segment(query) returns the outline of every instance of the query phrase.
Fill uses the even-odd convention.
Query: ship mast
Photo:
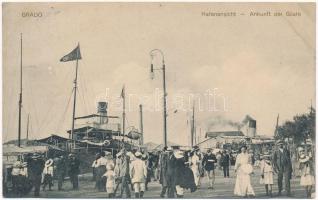
[[[19,103],[19,114],[18,131],[18,147],[22,146],[21,145],[21,117],[22,101],[22,34],[21,32],[20,46],[21,44],[20,49],[20,57],[21,55],[20,64],[20,86]]]
[[[78,69],[78,64],[79,52],[77,49],[76,53],[77,51],[76,60],[76,70],[74,84],[74,95],[73,108],[72,123],[72,127],[71,138],[74,142],[73,144],[73,148],[75,148],[74,131],[75,115],[76,105],[76,101],[77,85]],[[78,43],[78,47],[79,49],[79,45]]]

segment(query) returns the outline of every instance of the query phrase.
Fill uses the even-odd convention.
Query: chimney
[[[100,124],[103,124],[108,122],[107,113],[107,106],[108,106],[107,102],[98,102],[97,111],[97,112],[100,116]]]
[[[248,134],[246,134],[250,137],[255,137],[256,135],[256,120],[250,119],[248,123]]]

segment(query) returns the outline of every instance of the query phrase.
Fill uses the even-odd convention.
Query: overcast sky
[[[144,106],[144,123],[145,141],[152,141],[159,144],[162,140],[162,102],[160,97],[162,90],[162,71],[156,71],[154,80],[150,79],[150,50],[157,48],[161,49],[165,56],[168,100],[168,140],[180,144],[187,144],[190,132],[189,122],[192,104],[191,95],[196,95],[196,107],[197,133],[201,128],[202,139],[209,123],[217,118],[241,122],[247,114],[257,120],[257,133],[264,135],[273,135],[277,114],[280,114],[280,123],[291,119],[294,115],[308,112],[311,100],[315,103],[315,10],[314,3],[300,4],[291,3],[279,4],[255,4],[187,3],[183,4],[163,3],[140,4],[134,3],[65,4],[61,3],[49,4],[41,3],[25,4],[12,3],[3,5],[3,141],[17,138],[20,52],[20,33],[23,33],[23,89],[22,138],[25,138],[27,113],[30,113],[30,138],[41,138],[54,134],[67,137],[66,131],[71,128],[72,103],[69,99],[72,91],[75,68],[75,62],[59,62],[60,58],[74,49],[79,41],[82,57],[79,63],[79,89],[76,116],[96,113],[96,102],[102,100],[109,101],[109,115],[121,115],[121,99],[119,98],[123,84],[126,84],[126,97],[131,96],[127,112],[127,126],[139,127],[139,117],[138,106],[141,102]],[[252,12],[281,11],[284,16],[286,11],[301,12],[301,17],[252,17],[248,15]],[[237,12],[237,17],[212,17],[202,16],[202,12]],[[43,17],[22,17],[22,12],[41,12]],[[161,55],[155,55],[153,62],[155,67],[161,67]],[[215,125],[214,130],[225,129]]]

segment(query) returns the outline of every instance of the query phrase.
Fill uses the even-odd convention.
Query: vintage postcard
[[[316,56],[316,3],[279,3],[153,2],[39,3],[2,3],[3,62],[2,67],[2,141],[3,197],[12,198],[218,198],[315,198],[315,186]]]

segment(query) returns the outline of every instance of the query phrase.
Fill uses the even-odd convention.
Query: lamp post
[[[166,101],[166,96],[167,96],[166,92],[166,88],[165,71],[165,65],[164,56],[163,52],[159,49],[154,49],[149,52],[152,60],[154,56],[158,54],[157,53],[161,54],[162,60],[162,68],[160,68],[154,69],[152,61],[151,64],[151,79],[155,78],[154,77],[154,70],[162,70],[163,76],[163,92],[164,90],[163,99],[163,105],[164,109],[163,116],[163,142],[164,146],[167,146],[167,124],[166,117],[167,119]]]

